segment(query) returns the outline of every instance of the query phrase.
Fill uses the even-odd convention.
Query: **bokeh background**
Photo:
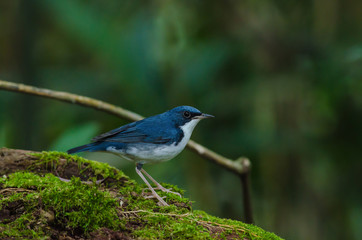
[[[207,113],[215,115],[215,119],[202,121],[194,131],[193,139],[229,158],[236,159],[242,155],[250,158],[253,165],[251,178],[253,211],[256,224],[287,239],[361,239],[362,231],[362,123],[362,0],[345,0],[284,1],[278,0],[244,1],[127,1],[14,0],[0,2],[0,79],[89,96],[129,109],[145,116],[153,115],[179,105],[192,105]],[[128,122],[92,109],[12,92],[0,91],[0,146],[36,150],[64,150],[87,142],[94,136]],[[243,220],[241,187],[238,177],[186,150],[173,160],[159,165],[146,166],[147,171],[160,181],[175,184],[186,190],[186,196],[195,201],[194,207],[221,217]],[[141,182],[134,172],[134,165],[109,154],[82,154],[88,158],[109,163]]]

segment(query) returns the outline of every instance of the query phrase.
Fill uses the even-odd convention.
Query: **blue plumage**
[[[117,128],[93,138],[92,143],[84,145],[66,151],[71,154],[74,153],[86,151],[92,152],[97,151],[107,151],[107,148],[112,147],[116,149],[127,149],[128,146],[137,147],[137,145],[150,144],[158,145],[162,144],[169,145],[173,144],[177,145],[181,141],[184,136],[184,132],[180,127],[203,114],[195,108],[187,106],[181,106],[161,114],[149,117]],[[188,118],[182,115],[186,112],[190,113],[190,117]]]
[[[194,128],[201,119],[214,116],[202,113],[197,109],[189,106],[180,106],[158,115],[152,116],[139,121],[128,124],[112,130],[93,138],[91,143],[73,148],[67,151],[69,154],[86,151],[93,152],[98,151],[114,153],[127,160],[135,162],[137,166],[136,171],[149,186],[154,196],[159,200],[162,205],[168,205],[154,191],[140,171],[146,174],[162,191],[167,191],[147,174],[142,167],[144,163],[155,163],[169,160],[176,156],[183,150],[190,138]]]

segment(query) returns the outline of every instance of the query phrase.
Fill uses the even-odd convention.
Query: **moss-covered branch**
[[[36,153],[27,151],[2,148],[0,152],[0,204],[0,238],[42,238],[47,239],[62,236],[68,239],[77,239],[81,238],[92,239],[201,239],[280,239],[275,234],[267,232],[258,227],[233,220],[221,219],[193,209],[190,201],[173,194],[160,192],[170,206],[160,207],[154,199],[146,199],[142,191],[144,186],[137,184],[120,171],[106,164],[92,161],[58,152],[48,152]],[[183,193],[181,189],[171,185],[167,185],[175,191]],[[95,182],[100,179],[105,179],[100,185]],[[91,181],[95,184],[85,184],[81,181]],[[59,177],[69,179],[69,182],[62,181]]]

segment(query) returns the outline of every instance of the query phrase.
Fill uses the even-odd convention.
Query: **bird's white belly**
[[[131,146],[127,147],[127,149],[117,149],[113,147],[108,147],[106,151],[111,152],[127,160],[135,162],[146,163],[156,163],[166,161],[171,159],[176,156],[184,149],[185,145],[181,142],[178,144],[165,145],[151,144],[146,144]]]
[[[169,145],[163,144],[150,144],[152,143],[144,144],[146,143],[130,145],[125,149],[118,149],[112,146],[107,148],[107,151],[115,154],[127,160],[135,162],[144,163],[155,163],[167,161],[173,158],[179,154],[185,147],[191,136],[193,130],[195,126],[196,126],[200,119],[196,119],[191,121],[183,126],[181,128],[184,134],[183,138],[178,144],[174,143]]]

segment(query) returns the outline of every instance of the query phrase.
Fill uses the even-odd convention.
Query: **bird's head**
[[[203,113],[197,109],[193,107],[189,106],[179,106],[168,111],[169,116],[175,124],[176,126],[181,128],[185,131],[190,131],[192,132],[194,128],[201,119],[210,118],[215,116]]]

